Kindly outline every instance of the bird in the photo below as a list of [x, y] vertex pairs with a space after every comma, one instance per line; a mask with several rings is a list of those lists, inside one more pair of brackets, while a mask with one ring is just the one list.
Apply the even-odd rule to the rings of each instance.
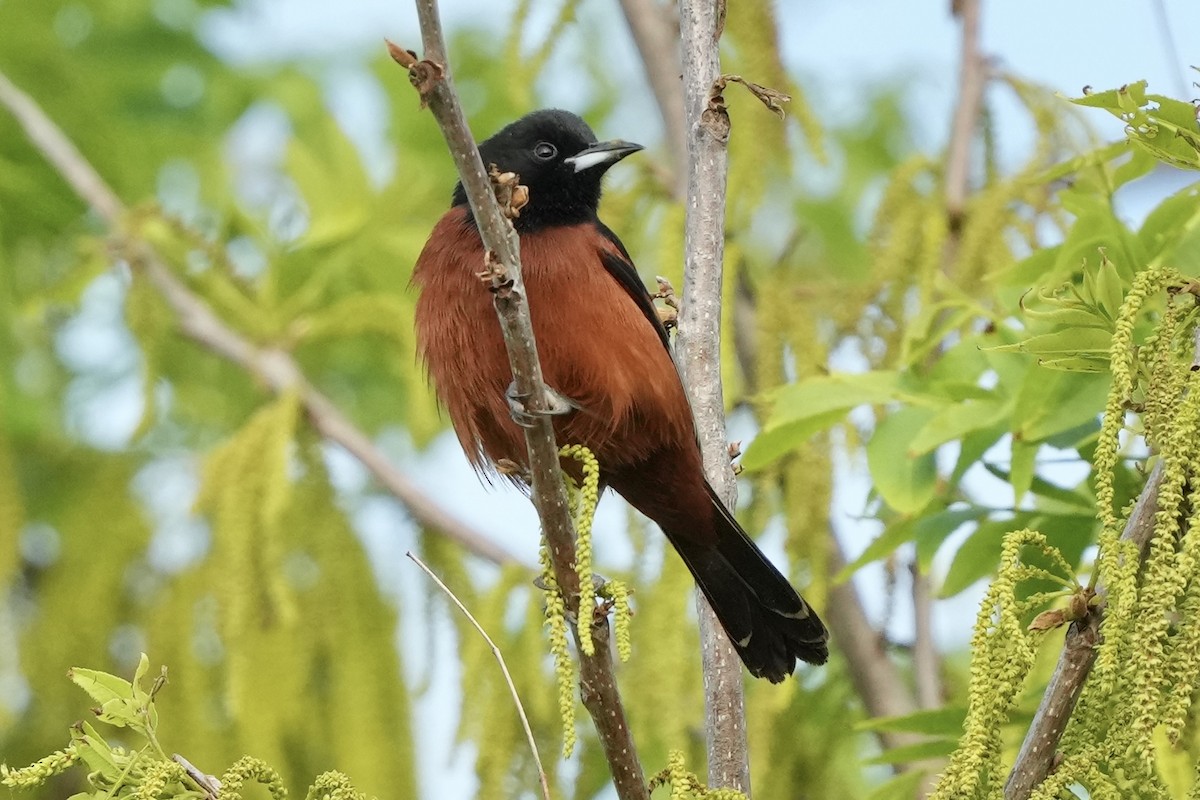
[[[485, 167], [517, 174], [529, 197], [512, 222], [520, 238], [521, 270], [545, 383], [563, 402], [552, 419], [558, 442], [587, 446], [598, 460], [601, 481], [661, 528], [707, 599], [749, 673], [778, 683], [794, 672], [797, 659], [818, 665], [828, 660], [828, 631], [814, 610], [754, 543], [706, 480], [689, 402], [674, 363], [668, 334], [624, 244], [598, 217], [602, 178], [610, 167], [643, 147], [623, 140], [599, 141], [584, 119], [568, 111], [544, 108], [510, 123], [478, 146]], [[439, 219], [413, 268], [411, 283], [416, 290], [415, 340], [429, 378], [470, 463], [483, 474], [504, 460], [528, 467], [519, 396], [514, 396], [508, 358], [488, 285], [480, 280], [485, 251], [461, 182], [454, 189], [450, 209]]]

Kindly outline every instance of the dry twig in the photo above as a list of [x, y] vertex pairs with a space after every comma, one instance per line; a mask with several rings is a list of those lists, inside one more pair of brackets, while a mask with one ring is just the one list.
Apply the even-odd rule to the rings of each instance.
[[425, 572], [452, 601], [466, 617], [487, 643], [493, 655], [498, 662], [518, 713], [538, 771], [544, 800], [550, 800], [551, 796], [548, 781], [526, 713], [500, 648], [495, 643], [476, 619], [455, 594], [446, 585], [420, 558], [410, 551], [406, 551], [406, 556]]

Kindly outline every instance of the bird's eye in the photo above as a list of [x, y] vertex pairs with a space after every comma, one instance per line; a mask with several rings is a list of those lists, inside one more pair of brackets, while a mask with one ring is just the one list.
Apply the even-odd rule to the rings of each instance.
[[535, 145], [533, 152], [536, 158], [541, 161], [548, 161], [554, 158], [557, 154], [557, 149], [553, 144], [546, 142], [540, 142]]

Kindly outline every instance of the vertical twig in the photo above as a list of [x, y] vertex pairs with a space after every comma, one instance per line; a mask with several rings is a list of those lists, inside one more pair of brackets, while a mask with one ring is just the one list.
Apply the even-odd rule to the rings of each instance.
[[983, 94], [986, 83], [986, 61], [980, 50], [979, 33], [981, 11], [980, 0], [953, 0], [952, 8], [962, 22], [962, 37], [960, 51], [960, 81], [947, 151], [944, 192], [946, 208], [952, 231], [959, 228], [969, 190], [970, 151], [982, 105]]
[[[517, 391], [530, 399], [525, 403], [531, 412], [546, 411], [550, 407], [531, 326], [520, 265], [518, 237], [501, 211], [453, 87], [436, 0], [415, 0], [426, 57], [420, 61], [389, 43], [391, 56], [409, 69], [409, 76], [436, 119], [454, 159], [490, 261], [485, 267], [498, 277], [493, 282], [495, 306], [506, 345]], [[593, 609], [584, 609], [580, 624], [593, 624], [594, 655], [588, 656], [579, 651], [582, 701], [594, 721], [620, 800], [648, 800], [648, 789], [616, 685], [606, 617], [593, 620]], [[574, 569], [574, 532], [561, 475], [553, 427], [549, 417], [540, 415], [533, 427], [526, 429], [532, 499], [538, 512], [557, 581], [572, 619], [579, 615], [578, 576]], [[578, 646], [578, 627], [570, 625]]]
[[910, 566], [914, 615], [913, 667], [915, 680], [917, 705], [924, 710], [940, 707], [943, 701], [940, 677], [940, 659], [933, 636], [931, 587], [929, 577], [921, 572], [915, 556]]
[[[730, 467], [725, 432], [719, 355], [725, 202], [727, 175], [727, 144], [731, 122], [723, 107], [710, 102], [715, 83], [720, 75], [718, 46], [724, 19], [724, 0], [680, 0], [688, 151], [688, 183], [685, 234], [685, 278], [677, 341], [678, 364], [692, 404], [708, 479], [723, 501], [732, 509], [736, 487]], [[737, 789], [749, 795], [749, 773], [741, 663], [704, 596], [697, 590], [703, 664], [709, 785]]]

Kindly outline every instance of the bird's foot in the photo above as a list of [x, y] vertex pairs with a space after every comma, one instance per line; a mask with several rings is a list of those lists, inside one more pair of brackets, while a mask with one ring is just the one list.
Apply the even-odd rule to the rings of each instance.
[[518, 391], [514, 380], [506, 390], [505, 395], [512, 419], [520, 426], [524, 428], [530, 428], [535, 425], [539, 417], [562, 415], [569, 413], [577, 408], [576, 404], [553, 389], [547, 386], [543, 386], [546, 402], [546, 409], [530, 410], [525, 403], [530, 398], [530, 394]]

